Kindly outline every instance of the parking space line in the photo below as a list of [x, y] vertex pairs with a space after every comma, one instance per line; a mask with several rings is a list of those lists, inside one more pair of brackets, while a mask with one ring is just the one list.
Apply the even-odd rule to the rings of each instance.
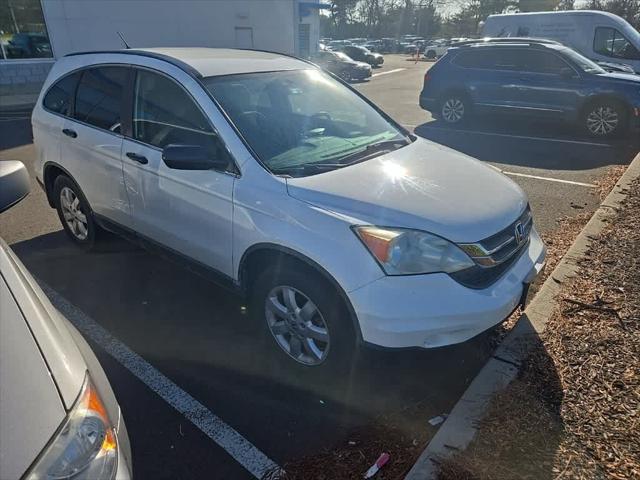
[[474, 130], [468, 130], [456, 129], [437, 127], [425, 126], [425, 128], [447, 132], [453, 132], [467, 134], [473, 134], [480, 135], [501, 137], [539, 141], [546, 141], [550, 142], [574, 144], [608, 148], [612, 148], [611, 144], [574, 140], [557, 139], [553, 138], [518, 135], [499, 133], [478, 131]]
[[267, 473], [281, 468], [239, 433], [172, 381], [102, 327], [45, 283], [38, 280], [41, 287], [55, 307], [62, 313], [85, 335], [96, 343], [165, 401], [173, 407], [222, 448], [257, 479], [261, 478]]
[[490, 167], [506, 175], [528, 178], [567, 184], [586, 187], [595, 188], [597, 187], [597, 185], [589, 183], [580, 182], [549, 177], [540, 176], [507, 171], [503, 170], [496, 166], [491, 164], [486, 164]]
[[396, 68], [398, 69], [394, 69], [387, 71], [385, 71], [377, 73], [371, 75], [372, 79], [374, 77], [385, 75], [402, 71], [406, 70], [406, 68]]

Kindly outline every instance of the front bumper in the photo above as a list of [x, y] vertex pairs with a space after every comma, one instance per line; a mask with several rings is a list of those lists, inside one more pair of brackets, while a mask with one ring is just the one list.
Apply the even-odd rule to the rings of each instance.
[[544, 265], [545, 247], [537, 232], [533, 228], [528, 248], [505, 274], [486, 290], [475, 290], [462, 286], [446, 274], [436, 274], [405, 276], [385, 276], [348, 294], [359, 321], [363, 342], [390, 348], [418, 347], [430, 348], [460, 343], [471, 338], [503, 321], [518, 305], [521, 300], [525, 286], [533, 281]]
[[372, 76], [372, 72], [370, 68], [368, 69], [355, 68], [351, 70], [351, 78], [354, 79], [366, 79], [371, 77]]

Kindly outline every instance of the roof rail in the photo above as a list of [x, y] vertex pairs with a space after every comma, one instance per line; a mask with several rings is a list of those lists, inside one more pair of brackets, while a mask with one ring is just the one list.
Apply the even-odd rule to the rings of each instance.
[[109, 50], [95, 51], [77, 52], [66, 54], [65, 57], [69, 57], [96, 54], [118, 54], [142, 56], [161, 60], [171, 64], [198, 78], [202, 78], [202, 75], [195, 69], [186, 63], [173, 57], [155, 52], [151, 52], [142, 50], [130, 49], [125, 49], [121, 50]]
[[452, 46], [455, 47], [471, 45], [494, 44], [508, 43], [521, 44], [537, 44], [542, 45], [546, 44], [553, 45], [562, 45], [561, 43], [556, 41], [547, 39], [530, 37], [487, 37], [478, 39], [454, 43]]

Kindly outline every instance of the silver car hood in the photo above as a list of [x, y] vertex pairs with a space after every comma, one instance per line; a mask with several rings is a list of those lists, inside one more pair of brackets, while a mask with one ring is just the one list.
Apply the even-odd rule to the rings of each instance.
[[0, 270], [25, 315], [29, 328], [38, 344], [40, 351], [45, 359], [64, 405], [67, 410], [73, 406], [83, 384], [87, 370], [87, 366], [82, 355], [62, 318], [33, 278], [4, 241], [0, 238]]
[[517, 184], [496, 170], [479, 161], [441, 145], [419, 138], [412, 144], [379, 157], [337, 170], [306, 177], [287, 179], [287, 188], [292, 197], [347, 217], [352, 223], [411, 228], [427, 231], [456, 242], [474, 242], [492, 235], [511, 224], [526, 209], [527, 197]]

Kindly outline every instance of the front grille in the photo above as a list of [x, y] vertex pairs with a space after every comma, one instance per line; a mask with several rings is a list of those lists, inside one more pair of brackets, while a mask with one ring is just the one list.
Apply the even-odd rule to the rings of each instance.
[[[451, 274], [452, 278], [467, 287], [477, 289], [487, 288], [498, 280], [515, 262], [520, 256], [528, 244], [533, 223], [529, 206], [525, 210], [519, 217], [507, 227], [499, 232], [476, 243], [470, 244], [461, 244], [460, 247], [471, 256], [476, 263], [476, 266]], [[516, 229], [520, 223], [519, 239], [517, 238]]]

